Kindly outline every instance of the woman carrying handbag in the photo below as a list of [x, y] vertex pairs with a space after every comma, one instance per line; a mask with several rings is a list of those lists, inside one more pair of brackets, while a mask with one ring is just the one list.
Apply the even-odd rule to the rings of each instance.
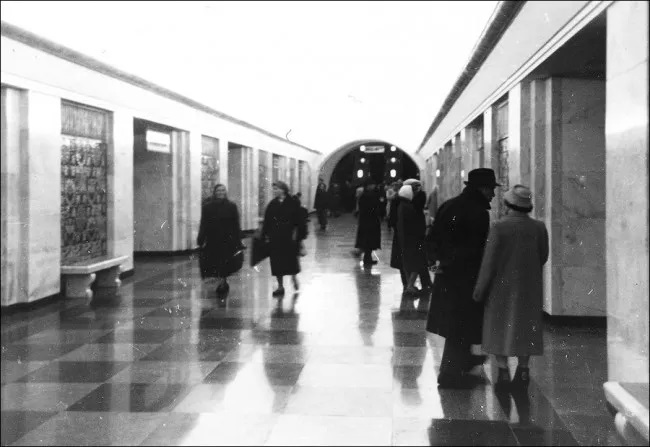
[[219, 184], [213, 188], [213, 196], [204, 203], [202, 209], [199, 232], [197, 242], [200, 248], [200, 269], [202, 279], [209, 278], [217, 278], [217, 295], [227, 294], [229, 290], [227, 280], [228, 276], [240, 270], [243, 264], [243, 251], [244, 247], [241, 241], [241, 231], [239, 214], [236, 204], [228, 199], [225, 185]]

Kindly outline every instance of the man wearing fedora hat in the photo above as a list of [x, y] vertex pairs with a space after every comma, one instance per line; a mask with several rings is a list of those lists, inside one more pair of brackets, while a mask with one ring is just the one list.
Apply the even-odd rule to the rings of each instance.
[[438, 270], [435, 276], [426, 330], [446, 338], [438, 379], [439, 386], [446, 388], [466, 388], [477, 384], [477, 378], [468, 374], [471, 369], [485, 361], [485, 356], [473, 356], [470, 349], [472, 344], [480, 344], [482, 335], [483, 305], [474, 301], [472, 296], [478, 275], [489, 228], [489, 215], [490, 203], [495, 195], [494, 190], [498, 185], [493, 169], [479, 168], [469, 172], [465, 187], [461, 194], [443, 203], [438, 210], [431, 230], [427, 235], [426, 245], [428, 258], [431, 265], [438, 261]]

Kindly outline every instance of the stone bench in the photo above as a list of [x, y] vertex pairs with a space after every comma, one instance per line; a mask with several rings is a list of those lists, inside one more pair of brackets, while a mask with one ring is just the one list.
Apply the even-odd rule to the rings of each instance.
[[605, 395], [613, 413], [615, 413], [615, 424], [618, 432], [625, 440], [628, 445], [647, 445], [649, 437], [648, 387], [648, 383], [621, 383], [612, 381], [604, 384]]
[[65, 296], [73, 298], [86, 298], [90, 299], [94, 296], [90, 286], [95, 282], [96, 287], [107, 288], [119, 288], [121, 284], [120, 276], [121, 270], [121, 264], [128, 260], [128, 255], [114, 257], [106, 256], [82, 261], [61, 266], [61, 274], [64, 278], [65, 290]]

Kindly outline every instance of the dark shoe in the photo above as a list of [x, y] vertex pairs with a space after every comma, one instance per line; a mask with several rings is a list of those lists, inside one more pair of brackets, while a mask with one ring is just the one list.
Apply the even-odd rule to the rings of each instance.
[[285, 292], [285, 289], [283, 288], [277, 288], [271, 295], [275, 297], [284, 296]]
[[487, 355], [470, 355], [470, 356], [464, 370], [467, 372], [471, 371], [474, 367], [484, 364], [487, 359]]
[[515, 372], [515, 375], [510, 383], [513, 389], [520, 390], [527, 390], [530, 382], [529, 368], [524, 368], [518, 366]]
[[497, 381], [494, 386], [495, 392], [504, 392], [509, 390], [511, 382], [510, 381], [510, 376], [508, 368], [498, 368], [498, 376]]

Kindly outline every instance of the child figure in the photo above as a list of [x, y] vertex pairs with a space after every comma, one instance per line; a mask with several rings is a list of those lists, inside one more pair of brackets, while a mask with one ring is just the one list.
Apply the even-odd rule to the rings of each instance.
[[[529, 215], [533, 208], [531, 190], [523, 185], [516, 185], [503, 195], [507, 215], [491, 225], [473, 298], [477, 302], [485, 301], [482, 348], [485, 353], [495, 355], [498, 368], [498, 376], [495, 391], [527, 389], [529, 382], [529, 363], [530, 355], [543, 355], [542, 307], [543, 303], [543, 265], [547, 262], [549, 251], [548, 233], [543, 222], [533, 219]], [[514, 377], [511, 382], [508, 367], [508, 357], [518, 356], [518, 364]]]

